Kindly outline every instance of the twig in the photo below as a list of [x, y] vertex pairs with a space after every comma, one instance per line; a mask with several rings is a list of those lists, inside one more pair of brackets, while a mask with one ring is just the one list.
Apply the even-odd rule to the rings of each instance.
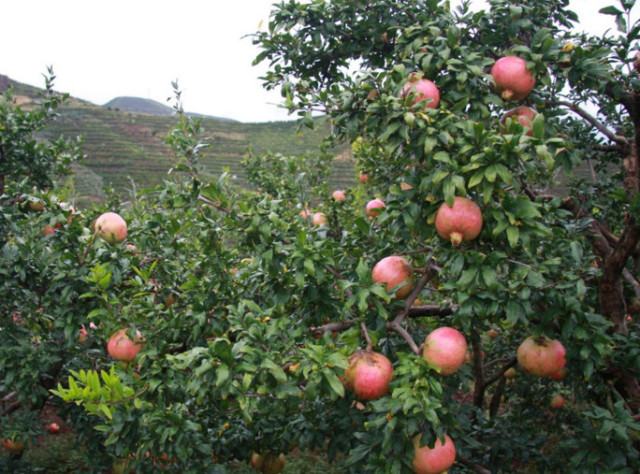
[[510, 360], [493, 375], [489, 378], [484, 381], [484, 389], [490, 385], [500, 378], [510, 368], [516, 365], [517, 361], [516, 357], [512, 357]]
[[371, 351], [373, 346], [373, 343], [368, 333], [368, 331], [364, 322], [362, 322], [360, 326], [361, 332], [366, 342], [366, 349], [367, 351]]

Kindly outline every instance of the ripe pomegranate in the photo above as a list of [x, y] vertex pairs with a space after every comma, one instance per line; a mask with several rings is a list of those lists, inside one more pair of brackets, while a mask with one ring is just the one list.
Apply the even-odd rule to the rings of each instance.
[[127, 334], [126, 327], [115, 332], [108, 341], [107, 350], [110, 356], [119, 361], [129, 362], [133, 361], [142, 348], [141, 339], [141, 335], [139, 331], [136, 331], [136, 336], [133, 342]]
[[310, 210], [308, 209], [302, 209], [304, 210], [300, 211], [299, 216], [304, 219], [307, 219], [312, 214]]
[[333, 199], [336, 201], [341, 202], [345, 200], [346, 199], [346, 195], [344, 190], [335, 190], [332, 194]]
[[43, 228], [42, 233], [43, 236], [51, 235], [55, 234], [56, 231], [54, 227], [48, 225]]
[[14, 452], [19, 452], [23, 450], [25, 446], [23, 441], [19, 440], [11, 439], [4, 439], [2, 442], [2, 446], [9, 451]]
[[56, 423], [54, 422], [47, 424], [46, 429], [47, 431], [53, 434], [56, 434], [60, 432], [60, 426]]
[[457, 246], [464, 242], [472, 240], [478, 236], [482, 228], [483, 220], [481, 211], [478, 205], [472, 201], [463, 197], [455, 197], [452, 208], [446, 202], [442, 204], [437, 213], [435, 220], [436, 229], [439, 235], [448, 240], [450, 240], [453, 246]]
[[527, 106], [520, 106], [506, 112], [502, 117], [500, 121], [502, 128], [505, 129], [506, 127], [506, 121], [509, 117], [513, 120], [518, 120], [526, 130], [526, 135], [531, 137], [532, 133], [533, 121], [538, 113], [535, 109]]
[[344, 384], [347, 389], [355, 393], [356, 396], [362, 399], [369, 400], [377, 399], [387, 394], [393, 373], [393, 368], [391, 363], [388, 358], [381, 354], [371, 351], [359, 350], [351, 355], [349, 367], [345, 370]]
[[360, 182], [365, 183], [367, 182], [369, 177], [368, 173], [360, 172], [359, 174], [359, 178]]
[[284, 468], [286, 460], [284, 454], [280, 453], [278, 456], [274, 453], [268, 452], [263, 454], [253, 453], [250, 462], [250, 466], [264, 474], [279, 474]]
[[318, 226], [325, 225], [327, 222], [327, 218], [325, 214], [320, 212], [316, 213], [314, 213], [312, 217], [312, 223], [314, 226]]
[[107, 242], [112, 245], [124, 241], [127, 235], [127, 225], [124, 219], [118, 214], [112, 212], [108, 212], [99, 216], [95, 222], [95, 232]]
[[505, 100], [511, 100], [515, 101], [520, 100], [527, 96], [535, 85], [535, 80], [531, 71], [527, 70], [526, 65], [526, 61], [516, 56], [507, 56], [499, 59], [495, 62], [491, 70], [491, 75], [493, 76], [495, 91]]
[[456, 372], [465, 361], [467, 349], [467, 345], [466, 340], [460, 331], [450, 327], [440, 327], [431, 332], [426, 338], [423, 349], [423, 357], [428, 364], [434, 367], [443, 375], [450, 375]]
[[384, 202], [380, 199], [376, 198], [368, 202], [366, 206], [366, 214], [370, 217], [376, 217], [386, 206]]
[[524, 340], [518, 348], [517, 353], [518, 364], [528, 373], [535, 376], [544, 377], [551, 376], [557, 373], [565, 366], [566, 362], [565, 356], [566, 352], [564, 347], [558, 340], [550, 339], [545, 336], [535, 338], [532, 335]]
[[412, 267], [405, 258], [398, 256], [388, 256], [377, 262], [372, 271], [372, 278], [375, 283], [386, 283], [387, 292], [402, 284], [396, 291], [394, 299], [403, 299], [407, 297], [413, 287], [414, 275]]
[[561, 394], [557, 394], [552, 397], [552, 398], [550, 402], [550, 407], [554, 409], [559, 409], [563, 407], [564, 405], [564, 399]]
[[414, 452], [414, 457], [412, 461], [413, 472], [417, 474], [439, 474], [444, 472], [454, 464], [456, 453], [455, 446], [450, 437], [446, 434], [444, 444], [438, 437], [433, 447], [423, 446], [420, 445], [421, 435], [418, 435], [413, 438]]
[[421, 78], [416, 75], [411, 75], [401, 91], [400, 96], [403, 97], [412, 93], [416, 94], [415, 95], [410, 105], [414, 105], [421, 101], [424, 101], [424, 107], [429, 108], [435, 108], [438, 106], [440, 98], [440, 94], [436, 85], [431, 81], [427, 79]]

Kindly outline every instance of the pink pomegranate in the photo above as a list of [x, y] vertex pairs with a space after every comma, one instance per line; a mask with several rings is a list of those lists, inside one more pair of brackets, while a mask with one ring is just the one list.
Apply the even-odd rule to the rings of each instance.
[[466, 339], [460, 331], [450, 327], [440, 327], [431, 332], [426, 338], [423, 349], [423, 357], [428, 364], [434, 367], [443, 375], [450, 375], [456, 372], [461, 366], [465, 362], [467, 347]]
[[327, 218], [325, 214], [320, 212], [312, 214], [312, 223], [314, 226], [318, 226], [325, 225], [327, 222]]
[[376, 198], [368, 202], [366, 206], [366, 214], [370, 217], [376, 217], [386, 206], [384, 202], [380, 199]]
[[310, 210], [308, 209], [303, 209], [303, 210], [299, 212], [299, 216], [303, 219], [307, 219], [312, 214]]
[[368, 173], [360, 172], [359, 175], [359, 179], [361, 183], [367, 183], [368, 181], [369, 176]]
[[566, 361], [565, 355], [566, 353], [564, 346], [558, 340], [550, 339], [545, 336], [535, 338], [531, 336], [522, 342], [517, 351], [517, 357], [518, 363], [523, 370], [532, 375], [542, 377], [552, 376], [564, 368]]
[[340, 202], [345, 201], [346, 197], [345, 191], [343, 190], [335, 190], [332, 194], [333, 199], [336, 201]]
[[394, 299], [403, 299], [407, 297], [413, 287], [414, 275], [412, 267], [405, 258], [398, 256], [388, 256], [377, 262], [372, 271], [372, 278], [375, 283], [381, 283], [386, 284], [387, 291], [390, 291], [397, 286], [402, 285], [396, 290]]
[[526, 106], [520, 106], [506, 112], [502, 117], [500, 121], [503, 128], [505, 127], [507, 118], [511, 118], [513, 120], [518, 120], [526, 130], [526, 135], [531, 137], [532, 133], [533, 121], [538, 114], [536, 110], [530, 107]]
[[446, 202], [442, 204], [436, 215], [435, 222], [436, 229], [439, 235], [446, 239], [451, 241], [452, 245], [457, 246], [463, 242], [467, 242], [476, 238], [479, 234], [482, 228], [483, 220], [481, 211], [478, 205], [472, 201], [463, 197], [455, 197], [452, 208]]
[[424, 101], [424, 107], [429, 108], [435, 108], [438, 106], [440, 98], [440, 94], [436, 85], [431, 81], [427, 79], [416, 77], [418, 76], [410, 76], [409, 80], [405, 84], [401, 92], [401, 97], [414, 93], [415, 95], [411, 104], [413, 105], [421, 101]]
[[535, 80], [531, 71], [526, 68], [526, 61], [516, 56], [508, 56], [500, 58], [496, 61], [491, 70], [491, 74], [493, 77], [495, 89], [502, 99], [515, 101], [520, 100], [527, 96], [535, 85]]
[[444, 472], [454, 464], [456, 453], [455, 446], [450, 437], [446, 434], [444, 444], [438, 437], [433, 447], [425, 446], [420, 446], [421, 435], [418, 435], [413, 438], [414, 452], [414, 457], [412, 463], [413, 472], [417, 474], [439, 474]]
[[99, 216], [95, 222], [95, 232], [107, 242], [113, 245], [114, 244], [122, 242], [127, 237], [127, 225], [124, 219], [119, 214], [111, 212], [107, 212]]
[[362, 399], [369, 400], [377, 399], [387, 394], [393, 373], [393, 368], [391, 363], [388, 358], [381, 354], [371, 351], [359, 350], [351, 355], [349, 367], [345, 371], [345, 378], [344, 383], [346, 388], [354, 392], [356, 396]]
[[108, 341], [107, 350], [110, 356], [116, 360], [120, 361], [129, 362], [133, 361], [142, 348], [141, 339], [141, 335], [139, 331], [136, 331], [136, 336], [133, 342], [127, 334], [127, 329], [123, 328], [115, 332]]

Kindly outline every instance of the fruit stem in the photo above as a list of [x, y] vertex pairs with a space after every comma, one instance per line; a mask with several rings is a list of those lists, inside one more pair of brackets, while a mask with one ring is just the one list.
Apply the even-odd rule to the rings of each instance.
[[462, 243], [463, 239], [463, 235], [461, 233], [457, 232], [452, 232], [450, 235], [450, 240], [453, 246], [458, 246]]

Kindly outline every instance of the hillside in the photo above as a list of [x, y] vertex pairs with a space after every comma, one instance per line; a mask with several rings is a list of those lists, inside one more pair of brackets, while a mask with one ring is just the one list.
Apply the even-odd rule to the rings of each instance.
[[[88, 156], [76, 168], [75, 190], [79, 203], [98, 202], [102, 199], [102, 186], [110, 184], [117, 190], [131, 189], [131, 179], [138, 186], [156, 185], [164, 179], [173, 162], [171, 151], [165, 142], [165, 136], [176, 124], [176, 118], [162, 113], [172, 109], [159, 103], [142, 99], [129, 98], [125, 101], [111, 101], [103, 106], [72, 98], [59, 109], [59, 117], [50, 124], [43, 134], [43, 138], [56, 138], [62, 135], [69, 138], [83, 137], [83, 152]], [[238, 185], [246, 185], [241, 162], [249, 147], [256, 153], [276, 152], [288, 155], [297, 155], [318, 150], [323, 138], [329, 131], [328, 124], [319, 119], [316, 131], [304, 130], [298, 133], [296, 123], [292, 121], [257, 123], [243, 123], [225, 119], [206, 116], [200, 117], [206, 136], [212, 138], [212, 146], [201, 159], [204, 173], [213, 177], [228, 170]], [[355, 184], [356, 177], [348, 146], [334, 151], [339, 158], [335, 160], [331, 183], [334, 187], [347, 187]], [[40, 89], [13, 81], [5, 76], [0, 75], [0, 93], [13, 85], [18, 104], [26, 104], [39, 96]], [[144, 107], [145, 112], [125, 110], [116, 104]]]

